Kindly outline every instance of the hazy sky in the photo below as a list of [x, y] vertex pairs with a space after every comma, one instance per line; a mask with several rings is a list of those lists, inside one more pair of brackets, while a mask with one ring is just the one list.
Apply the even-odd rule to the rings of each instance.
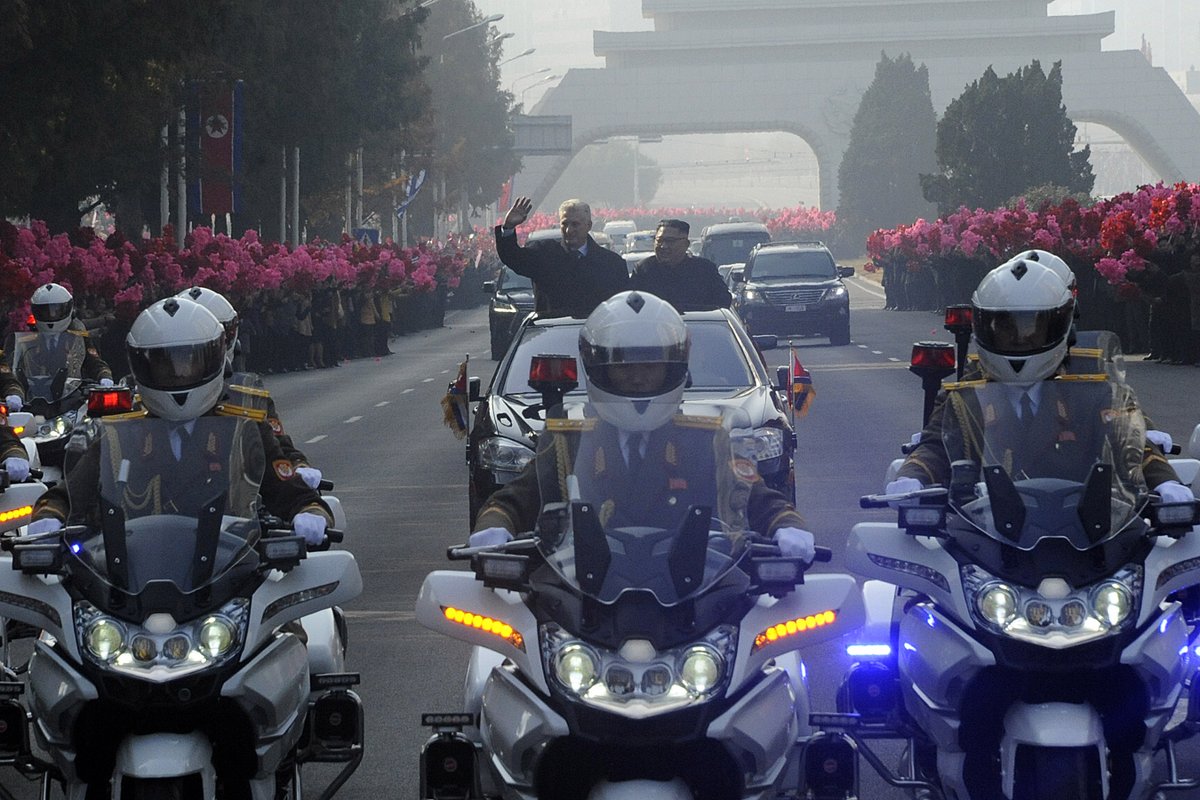
[[[814, 159], [806, 143], [789, 133], [665, 137], [663, 145], [643, 144], [644, 152], [663, 167], [663, 184], [652, 202], [657, 205], [791, 206], [801, 202], [815, 207], [819, 198]], [[499, 34], [513, 33], [504, 42], [504, 53], [513, 60], [501, 66], [503, 85], [530, 109], [569, 67], [603, 67], [603, 60], [593, 54], [592, 31], [650, 30], [653, 21], [642, 17], [641, 0], [475, 0], [480, 13], [505, 15], [493, 28]], [[1114, 10], [1116, 31], [1101, 43], [1105, 50], [1139, 49], [1143, 35], [1150, 46], [1154, 65], [1176, 72], [1200, 66], [1200, 0], [1051, 0], [1049, 14], [1083, 14]], [[1114, 175], [1114, 180], [1121, 185], [1132, 179], [1151, 179]]]

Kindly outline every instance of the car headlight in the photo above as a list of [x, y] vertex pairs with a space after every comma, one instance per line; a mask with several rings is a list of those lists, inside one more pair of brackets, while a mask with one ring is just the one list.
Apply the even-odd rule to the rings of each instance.
[[555, 677], [555, 685], [585, 704], [618, 713], [659, 714], [709, 700], [720, 692], [726, 680], [725, 664], [729, 663], [736, 651], [736, 628], [724, 625], [701, 641], [664, 651], [656, 651], [648, 640], [630, 640], [616, 651], [596, 647], [582, 642], [554, 623], [546, 623], [541, 628], [540, 635], [543, 659], [549, 673]]
[[744, 288], [741, 294], [742, 300], [754, 302], [762, 299], [761, 291], [753, 288]]
[[246, 637], [249, 618], [249, 599], [237, 597], [214, 613], [200, 619], [180, 624], [167, 614], [152, 614], [141, 626], [115, 620], [84, 600], [77, 602], [74, 609], [75, 625], [82, 649], [91, 662], [100, 667], [156, 682], [173, 680], [199, 670], [222, 663], [237, 655]]
[[747, 457], [752, 457], [757, 461], [763, 461], [781, 457], [784, 453], [784, 430], [771, 426], [765, 426], [755, 429], [751, 435], [741, 437], [734, 445], [736, 452]]
[[514, 440], [503, 437], [490, 437], [481, 442], [479, 450], [479, 463], [485, 470], [514, 473], [520, 473], [533, 457], [534, 453], [528, 446]]
[[497, 299], [493, 302], [493, 312], [499, 314], [515, 314], [517, 311], [515, 304]]
[[834, 300], [846, 296], [847, 292], [846, 286], [841, 285], [829, 288], [825, 291], [823, 299], [826, 300]]
[[1141, 566], [1126, 567], [1096, 586], [1073, 589], [1059, 579], [1047, 580], [1036, 590], [999, 581], [977, 565], [966, 565], [961, 569], [964, 591], [974, 619], [988, 629], [1016, 639], [1058, 649], [1074, 646], [1106, 636], [1122, 629], [1136, 613], [1136, 598], [1140, 596], [1142, 577]]

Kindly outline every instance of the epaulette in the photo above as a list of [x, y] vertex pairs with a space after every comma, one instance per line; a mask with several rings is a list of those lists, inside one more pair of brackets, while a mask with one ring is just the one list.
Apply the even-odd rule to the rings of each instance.
[[1086, 373], [1082, 374], [1068, 373], [1055, 376], [1052, 380], [1059, 381], [1092, 382], [1106, 382], [1111, 379], [1106, 373]]
[[591, 431], [595, 429], [597, 421], [593, 418], [583, 419], [571, 419], [551, 418], [546, 421], [545, 429], [549, 431], [560, 432], [574, 432]]
[[106, 422], [117, 421], [124, 421], [144, 418], [149, 416], [149, 412], [145, 408], [137, 410], [131, 411], [119, 414], [107, 415], [99, 418]]
[[1081, 347], [1071, 347], [1069, 351], [1069, 356], [1079, 356], [1089, 358], [1102, 359], [1105, 355], [1105, 351], [1099, 348]]
[[87, 330], [68, 329], [64, 332], [71, 334], [83, 337], [84, 338], [89, 338], [90, 334]]
[[722, 426], [721, 418], [716, 416], [700, 415], [676, 414], [673, 418], [673, 422], [676, 426], [681, 427], [714, 430], [721, 428]]
[[241, 417], [250, 419], [256, 422], [263, 422], [266, 418], [266, 413], [265, 409], [259, 409], [225, 403], [226, 404], [219, 404], [214, 410], [215, 416], [237, 417]]
[[978, 380], [967, 380], [955, 382], [951, 382], [943, 384], [943, 388], [947, 391], [953, 391], [967, 389], [973, 389], [983, 387], [989, 382], [983, 378]]
[[266, 398], [270, 398], [270, 393], [268, 389], [240, 384], [229, 384], [229, 391], [245, 394], [253, 397]]

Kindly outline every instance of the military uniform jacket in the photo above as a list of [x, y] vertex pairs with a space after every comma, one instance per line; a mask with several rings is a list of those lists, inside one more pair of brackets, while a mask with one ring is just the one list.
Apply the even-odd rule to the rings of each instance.
[[[476, 530], [498, 526], [516, 533], [532, 531], [544, 503], [565, 501], [567, 494], [566, 476], [571, 473], [579, 480], [581, 497], [599, 505], [599, 520], [607, 527], [639, 525], [673, 529], [690, 504], [710, 504], [715, 495], [724, 507], [711, 510], [724, 520], [740, 519], [746, 528], [767, 535], [782, 527], [803, 527], [803, 521], [783, 495], [764, 486], [753, 463], [743, 460], [721, 465], [714, 463], [714, 453], [729, 449], [714, 447], [714, 438], [727, 436], [716, 418], [677, 415], [673, 421], [649, 433], [641, 470], [633, 475], [626, 465], [615, 426], [595, 420], [548, 420], [546, 432], [539, 438], [538, 453], [518, 477], [495, 492], [484, 505], [476, 521]], [[595, 426], [595, 435], [579, 436], [580, 426]], [[550, 487], [544, 498], [540, 487]]]
[[[1061, 464], [1070, 462], [1072, 451], [1079, 452], [1089, 438], [1103, 435], [1099, 409], [1093, 414], [1069, 408], [1057, 398], [1054, 388], [1058, 379], [1050, 378], [1043, 385], [1038, 411], [1033, 421], [1024, 426], [1027, 434], [1017, 451], [1005, 454], [1003, 466], [1015, 480], [1025, 475], [1032, 477], [1056, 475]], [[916, 478], [926, 485], [949, 485], [951, 478], [949, 459], [943, 440], [947, 414], [954, 412], [943, 390], [921, 435], [921, 442], [910, 452], [896, 476]], [[1146, 440], [1141, 455], [1141, 469], [1148, 488], [1154, 488], [1164, 481], [1177, 479], [1175, 472], [1156, 446]], [[973, 416], [985, 425], [1003, 419], [1010, 422], [1016, 412], [1006, 400], [974, 411]], [[1103, 406], [1104, 393], [1111, 385], [1098, 374], [1096, 399], [1099, 406]], [[987, 381], [972, 381], [956, 385], [967, 386], [984, 385]], [[954, 391], [956, 384], [950, 384], [949, 391]]]
[[[100, 356], [84, 324], [75, 318], [68, 330], [59, 335], [61, 342], [60, 346], [65, 347], [68, 340], [62, 337], [82, 337], [85, 346], [84, 355], [79, 376], [88, 381], [97, 382], [103, 378], [112, 379], [112, 374], [108, 365]], [[16, 394], [24, 401], [28, 400], [25, 388], [14, 372], [16, 365], [11, 363], [14, 338], [10, 335], [6, 343], [3, 357], [0, 361], [0, 398]]]
[[655, 295], [670, 303], [679, 311], [698, 310], [708, 310], [730, 307], [731, 296], [714, 263], [706, 259], [688, 255], [679, 264], [671, 265], [663, 264], [653, 255], [638, 264], [630, 279], [630, 288]]
[[[126, 459], [157, 459], [180, 466], [177, 474], [161, 476], [154, 501], [163, 513], [171, 513], [172, 505], [187, 505], [174, 499], [172, 495], [191, 491], [206, 471], [229, 461], [229, 453], [218, 452], [217, 440], [201, 435], [193, 445], [198, 452], [176, 462], [173, 455], [164, 456], [162, 449], [169, 453], [171, 446], [168, 436], [162, 434], [162, 426], [138, 426], [139, 419], [152, 419], [144, 412], [136, 412], [124, 418], [111, 418], [103, 423], [105, 427], [120, 426], [124, 428], [116, 437], [110, 436], [110, 448], [118, 441]], [[316, 491], [308, 488], [296, 474], [294, 466], [281, 450], [273, 434], [264, 425], [256, 425], [265, 458], [258, 491], [264, 508], [272, 514], [286, 520], [301, 512], [317, 513], [326, 517], [328, 524], [332, 525], [332, 515]], [[96, 524], [100, 506], [101, 448], [102, 437], [98, 437], [63, 481], [47, 491], [35, 504], [33, 519], [52, 517], [75, 524]], [[199, 419], [193, 433], [203, 430], [201, 423], [206, 417], [222, 415], [219, 407]]]
[[504, 234], [500, 225], [495, 230], [497, 253], [501, 261], [515, 272], [534, 281], [536, 300], [535, 310], [542, 316], [565, 316], [586, 317], [602, 302], [614, 295], [628, 289], [628, 272], [624, 259], [616, 253], [600, 246], [589, 235], [586, 255], [579, 257], [565, 248], [560, 241], [547, 239], [533, 242], [523, 247], [519, 245], [515, 234]]
[[[258, 416], [254, 412], [260, 410], [265, 415], [259, 424], [275, 437], [283, 453], [292, 463], [294, 467], [306, 467], [310, 465], [306, 455], [296, 447], [292, 438], [285, 432], [274, 401], [267, 390], [261, 376], [256, 373], [243, 372], [235, 373], [226, 381], [221, 400], [223, 404], [233, 403], [240, 406], [246, 403], [254, 404], [249, 416]], [[247, 388], [254, 392], [246, 392]], [[230, 389], [238, 386], [237, 390]], [[248, 397], [252, 393], [254, 397]]]

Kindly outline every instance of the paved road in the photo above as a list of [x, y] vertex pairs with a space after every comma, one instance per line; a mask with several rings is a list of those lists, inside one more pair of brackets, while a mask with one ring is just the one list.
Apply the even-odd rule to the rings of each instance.
[[[467, 654], [465, 645], [436, 636], [415, 623], [412, 609], [424, 574], [451, 566], [443, 559], [446, 546], [465, 540], [467, 519], [463, 447], [442, 424], [439, 401], [463, 354], [472, 353], [470, 373], [488, 379], [495, 364], [489, 360], [486, 310], [451, 311], [443, 328], [402, 337], [392, 342], [396, 356], [356, 362], [331, 370], [271, 376], [268, 380], [289, 432], [336, 485], [350, 520], [346, 546], [357, 555], [366, 583], [363, 597], [346, 608], [350, 622], [350, 666], [364, 675], [360, 691], [367, 705], [367, 753], [362, 767], [338, 796], [350, 800], [415, 796], [418, 749], [426, 734], [419, 727], [419, 713], [459, 709]], [[919, 425], [922, 403], [918, 380], [906, 370], [912, 341], [948, 338], [937, 315], [926, 312], [884, 312], [877, 284], [856, 280], [852, 282], [852, 345], [832, 348], [823, 340], [797, 340], [799, 358], [812, 371], [817, 394], [811, 413], [798, 423], [797, 503], [819, 542], [835, 549], [834, 561], [823, 569], [838, 571], [846, 534], [857, 521], [890, 518], [889, 512], [859, 510], [858, 496], [880, 490], [885, 467]], [[1129, 366], [1130, 380], [1159, 426], [1185, 441], [1197, 419], [1194, 400], [1200, 391], [1200, 370], [1134, 361]], [[805, 650], [815, 708], [832, 709], [835, 686], [847, 664], [838, 642]], [[864, 764], [863, 797], [896, 798], [903, 796], [872, 778]], [[25, 799], [33, 794], [7, 773], [0, 778]], [[767, 354], [771, 365], [788, 363], [787, 346]]]

